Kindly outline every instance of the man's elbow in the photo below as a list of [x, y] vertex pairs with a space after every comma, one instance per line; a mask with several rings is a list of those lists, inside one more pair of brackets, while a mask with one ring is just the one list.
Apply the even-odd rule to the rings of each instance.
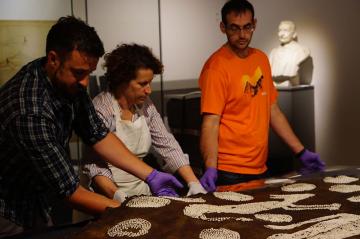
[[205, 113], [204, 113], [202, 117], [202, 127], [205, 128], [217, 128], [219, 126], [220, 120], [220, 116], [215, 114]]

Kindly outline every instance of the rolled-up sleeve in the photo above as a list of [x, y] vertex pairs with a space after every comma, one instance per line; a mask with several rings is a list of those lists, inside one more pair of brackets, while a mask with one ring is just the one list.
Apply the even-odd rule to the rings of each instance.
[[77, 134], [81, 137], [85, 144], [92, 145], [102, 140], [107, 135], [109, 131], [97, 114], [95, 110], [94, 106], [90, 98], [86, 93], [82, 93], [75, 102], [74, 107], [74, 111], [75, 115], [74, 120], [74, 129]]
[[96, 176], [103, 176], [107, 177], [113, 181], [113, 177], [111, 172], [108, 166], [107, 162], [106, 162], [99, 157], [89, 146], [84, 146], [83, 155], [84, 160], [83, 169], [83, 173], [88, 177], [90, 181], [90, 186], [92, 182], [92, 179]]
[[189, 160], [188, 155], [184, 154], [179, 144], [171, 133], [168, 132], [159, 113], [157, 111], [153, 103], [148, 99], [144, 105], [144, 114], [147, 119], [151, 135], [152, 141], [152, 149], [159, 158], [164, 161], [163, 170], [174, 173], [181, 167], [189, 164]]

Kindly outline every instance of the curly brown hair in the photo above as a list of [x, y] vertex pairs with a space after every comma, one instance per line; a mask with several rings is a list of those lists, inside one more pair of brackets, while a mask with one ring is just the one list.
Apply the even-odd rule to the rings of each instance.
[[106, 69], [105, 77], [107, 81], [109, 89], [112, 93], [120, 84], [128, 83], [132, 80], [136, 78], [137, 71], [140, 69], [151, 69], [154, 74], [161, 74], [163, 70], [163, 66], [161, 62], [153, 55], [151, 51], [147, 46], [135, 44], [123, 44], [117, 46], [113, 51], [105, 55], [105, 61], [104, 66]]

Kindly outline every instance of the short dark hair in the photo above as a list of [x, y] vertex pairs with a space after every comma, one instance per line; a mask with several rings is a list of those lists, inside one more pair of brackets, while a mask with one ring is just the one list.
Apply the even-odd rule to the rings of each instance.
[[105, 55], [105, 61], [104, 66], [106, 69], [105, 77], [108, 83], [109, 89], [110, 91], [114, 91], [117, 86], [124, 83], [128, 83], [132, 80], [136, 78], [137, 72], [138, 70], [143, 68], [152, 70], [154, 74], [158, 74], [162, 73], [163, 69], [163, 65], [153, 54], [150, 49], [146, 46], [135, 44], [123, 44], [117, 46], [113, 51]]
[[65, 56], [69, 53], [75, 49], [86, 54], [90, 56], [100, 58], [104, 53], [104, 47], [102, 42], [93, 27], [91, 27], [81, 20], [71, 16], [61, 17], [51, 28], [48, 33], [46, 41], [46, 55], [52, 50], [59, 54], [61, 57]]
[[226, 17], [229, 13], [233, 12], [240, 13], [246, 13], [244, 12], [249, 11], [253, 14], [252, 15], [253, 20], [255, 15], [254, 10], [254, 8], [252, 4], [246, 0], [229, 0], [229, 1], [225, 3], [221, 10], [222, 21], [226, 26], [227, 22]]

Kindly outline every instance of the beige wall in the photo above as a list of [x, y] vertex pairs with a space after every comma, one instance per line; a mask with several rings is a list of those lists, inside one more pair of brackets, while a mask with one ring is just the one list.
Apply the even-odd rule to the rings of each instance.
[[314, 1], [308, 0], [251, 0], [255, 7], [255, 14], [258, 19], [258, 24], [253, 41], [253, 46], [263, 49], [268, 54], [273, 47], [278, 46], [277, 33], [277, 28], [280, 21], [287, 19], [294, 21], [297, 26], [299, 42], [310, 48], [314, 63], [313, 84], [315, 88], [315, 113], [316, 147], [322, 158], [330, 165], [342, 165], [347, 164], [360, 165], [359, 154], [360, 142], [359, 138], [360, 132], [360, 107], [358, 103], [360, 99], [360, 77], [357, 71], [359, 67], [360, 41], [360, 27], [356, 26], [360, 23], [360, 1], [356, 0], [318, 0]]
[[62, 16], [71, 14], [71, 4], [70, 0], [0, 0], [0, 20], [56, 20]]

